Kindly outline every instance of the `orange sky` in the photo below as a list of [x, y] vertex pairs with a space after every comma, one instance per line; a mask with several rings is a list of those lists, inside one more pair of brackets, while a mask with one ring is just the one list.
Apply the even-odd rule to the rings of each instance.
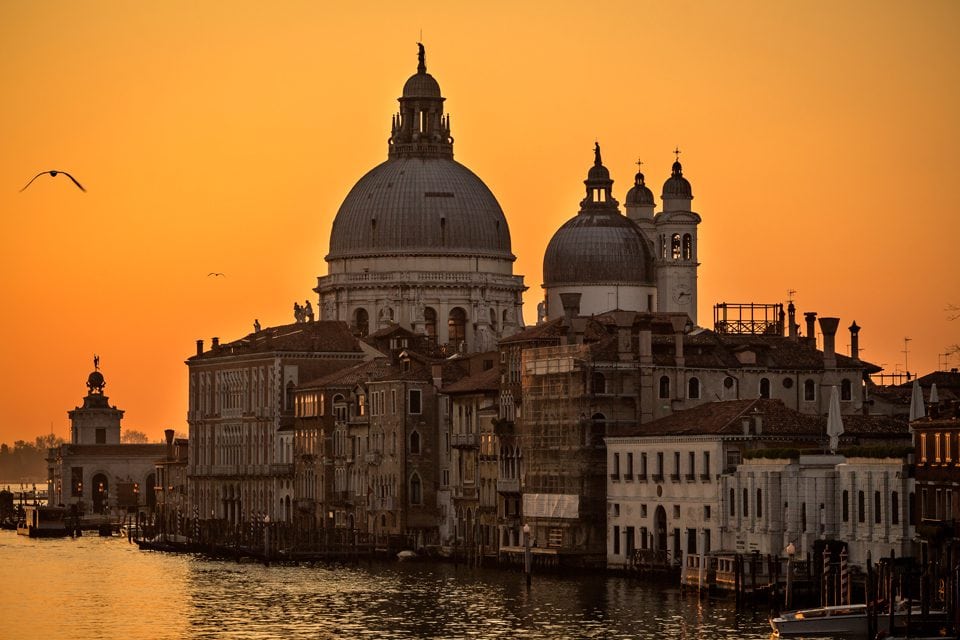
[[[700, 321], [709, 326], [714, 302], [781, 302], [795, 288], [797, 307], [861, 324], [862, 356], [892, 371], [904, 369], [903, 337], [910, 336], [909, 368], [923, 373], [937, 368], [948, 345], [960, 342], [960, 320], [948, 321], [947, 304], [960, 305], [957, 253], [960, 167], [960, 2], [636, 2], [600, 3], [502, 2], [334, 3], [308, 2], [0, 2], [0, 300], [0, 363], [8, 380], [1, 389], [0, 443], [47, 433], [68, 436], [67, 411], [81, 402], [94, 353], [99, 353], [110, 400], [126, 411], [124, 426], [158, 437], [167, 426], [186, 432], [186, 365], [196, 339], [243, 337], [257, 317], [264, 326], [291, 322], [292, 301], [313, 298], [335, 211], [355, 180], [385, 158], [389, 126], [403, 82], [416, 68], [416, 41], [422, 28], [429, 70], [440, 82], [451, 118], [456, 158], [474, 170], [497, 195], [511, 226], [517, 273], [526, 277], [525, 319], [532, 323], [541, 294], [542, 253], [553, 232], [577, 211], [596, 138], [621, 203], [640, 159], [657, 201], [677, 144], [703, 220], [700, 230]], [[62, 177], [40, 179], [22, 194], [17, 192], [37, 171], [67, 169], [89, 189], [83, 194]]]

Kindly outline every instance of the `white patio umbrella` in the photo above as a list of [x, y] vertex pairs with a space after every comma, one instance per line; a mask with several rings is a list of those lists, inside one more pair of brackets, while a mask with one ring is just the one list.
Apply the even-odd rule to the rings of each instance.
[[829, 438], [829, 447], [831, 452], [835, 453], [838, 447], [839, 438], [844, 432], [844, 428], [842, 420], [838, 388], [833, 385], [831, 392], [829, 403], [827, 423], [827, 434]]
[[931, 405], [935, 405], [939, 403], [938, 393], [937, 390], [936, 383], [932, 383], [930, 392], [929, 397], [929, 402]]
[[911, 422], [925, 416], [926, 415], [924, 401], [922, 391], [918, 381], [915, 379], [913, 384], [909, 416]]

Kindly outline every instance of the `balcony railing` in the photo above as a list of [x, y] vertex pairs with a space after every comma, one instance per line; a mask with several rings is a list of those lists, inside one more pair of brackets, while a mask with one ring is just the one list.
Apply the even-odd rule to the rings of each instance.
[[375, 497], [371, 499], [370, 506], [370, 510], [391, 510], [395, 509], [395, 498], [392, 496], [386, 496], [384, 497]]
[[497, 491], [500, 493], [519, 493], [520, 489], [519, 478], [497, 478]]
[[476, 486], [452, 486], [452, 494], [454, 498], [474, 500], [477, 499], [477, 490]]
[[294, 467], [293, 463], [272, 463], [270, 466], [270, 475], [275, 476], [292, 476], [294, 473]]
[[678, 473], [672, 473], [670, 477], [671, 481], [675, 483], [679, 483], [680, 481], [680, 474]]
[[711, 474], [707, 473], [704, 473], [700, 475], [700, 477], [701, 482], [703, 482], [707, 483], [711, 482], [712, 478]]
[[696, 475], [693, 473], [690, 473], [686, 474], [686, 481], [689, 482], [695, 482], [696, 480]]
[[457, 448], [478, 448], [479, 444], [479, 434], [475, 433], [453, 433], [451, 436], [451, 446]]
[[664, 476], [661, 474], [654, 474], [652, 477], [652, 481], [656, 483], [662, 483], [664, 480]]

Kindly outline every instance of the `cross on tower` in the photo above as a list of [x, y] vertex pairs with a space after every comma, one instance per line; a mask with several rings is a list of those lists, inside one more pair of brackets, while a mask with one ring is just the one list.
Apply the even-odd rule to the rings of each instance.
[[636, 163], [638, 167], [638, 170], [640, 170], [643, 163], [643, 161], [639, 159], [638, 160]]
[[679, 161], [679, 156], [681, 153], [681, 151], [677, 145], [673, 153], [676, 155], [676, 160]]

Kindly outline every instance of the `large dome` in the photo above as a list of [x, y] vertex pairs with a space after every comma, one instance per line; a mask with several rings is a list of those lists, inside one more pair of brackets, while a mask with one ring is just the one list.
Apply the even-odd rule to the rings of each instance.
[[653, 285], [655, 280], [652, 252], [641, 232], [632, 221], [616, 213], [580, 214], [570, 219], [554, 234], [545, 252], [543, 267], [544, 287], [572, 284], [597, 284], [608, 283]]
[[392, 157], [369, 172], [356, 183], [342, 204], [333, 223], [328, 260], [353, 257], [393, 255], [470, 255], [514, 259], [507, 222], [500, 206], [488, 187], [469, 169], [448, 157]]

